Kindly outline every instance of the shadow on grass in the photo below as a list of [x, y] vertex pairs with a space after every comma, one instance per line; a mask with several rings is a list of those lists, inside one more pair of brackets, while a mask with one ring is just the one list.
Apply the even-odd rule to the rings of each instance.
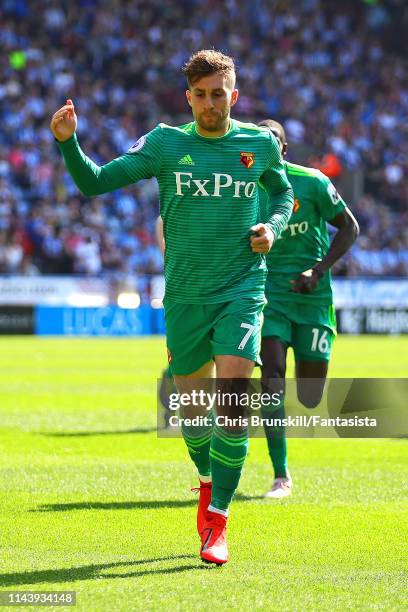
[[59, 583], [98, 579], [128, 578], [131, 577], [137, 578], [145, 575], [162, 574], [170, 574], [194, 570], [207, 570], [212, 568], [212, 566], [203, 565], [199, 560], [196, 564], [180, 565], [167, 568], [156, 568], [145, 569], [138, 571], [132, 571], [125, 573], [104, 573], [104, 570], [112, 570], [115, 568], [125, 568], [168, 561], [197, 558], [195, 555], [186, 554], [188, 555], [182, 555], [123, 562], [110, 563], [58, 569], [37, 570], [24, 572], [4, 573], [0, 575], [0, 587], [46, 583]]
[[104, 435], [119, 435], [142, 434], [157, 432], [159, 427], [155, 426], [156, 427], [142, 427], [126, 430], [91, 431], [65, 432], [35, 432], [39, 435], [49, 437], [62, 438], [71, 437], [69, 438], [78, 437], [102, 436]]
[[59, 512], [77, 510], [118, 510], [141, 509], [147, 510], [165, 508], [177, 508], [194, 506], [198, 503], [196, 499], [188, 500], [160, 500], [113, 502], [79, 502], [56, 504], [44, 504], [35, 509], [30, 510], [30, 512]]
[[[193, 507], [197, 505], [197, 498], [185, 500], [149, 500], [118, 502], [101, 502], [95, 501], [54, 504], [44, 504], [28, 512], [64, 512], [78, 510], [120, 510], [139, 509], [148, 510], [166, 508], [174, 508]], [[249, 496], [238, 494], [233, 498], [237, 501], [250, 501], [259, 499], [263, 499], [263, 496]]]

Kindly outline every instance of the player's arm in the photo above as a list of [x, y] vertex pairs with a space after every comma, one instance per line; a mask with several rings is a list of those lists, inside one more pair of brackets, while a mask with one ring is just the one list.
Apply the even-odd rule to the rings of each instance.
[[72, 100], [67, 100], [67, 104], [62, 107], [53, 115], [50, 126], [64, 159], [67, 168], [77, 186], [84, 195], [89, 196], [103, 194], [125, 186], [144, 178], [149, 178], [158, 174], [160, 163], [160, 136], [156, 130], [139, 140], [137, 144], [127, 153], [102, 166], [95, 164], [82, 150], [76, 137], [77, 118]]
[[323, 275], [348, 251], [356, 239], [359, 233], [359, 226], [357, 221], [350, 210], [346, 205], [331, 182], [325, 177], [320, 183], [318, 199], [321, 214], [328, 223], [337, 229], [326, 256], [312, 268], [303, 272], [295, 281], [293, 285], [293, 291], [301, 293], [310, 293], [314, 291]]
[[327, 222], [337, 229], [327, 254], [321, 261], [315, 265], [313, 269], [317, 274], [321, 276], [333, 266], [350, 248], [355, 241], [359, 234], [359, 226], [357, 221], [351, 211], [347, 207]]
[[156, 221], [155, 228], [156, 241], [161, 251], [162, 255], [164, 255], [165, 245], [163, 227], [163, 221], [161, 217], [162, 216], [158, 216]]
[[269, 200], [269, 213], [266, 223], [262, 223], [255, 225], [250, 229], [258, 235], [251, 237], [251, 246], [253, 251], [263, 253], [268, 253], [275, 239], [276, 240], [287, 225], [293, 210], [294, 197], [292, 188], [287, 178], [282, 158], [276, 138], [271, 135], [271, 154], [268, 167], [261, 177], [260, 182], [268, 194]]

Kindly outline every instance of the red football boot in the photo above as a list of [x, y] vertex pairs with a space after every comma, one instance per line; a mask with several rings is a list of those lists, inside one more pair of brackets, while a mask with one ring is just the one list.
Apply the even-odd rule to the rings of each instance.
[[204, 526], [206, 514], [211, 500], [212, 488], [212, 482], [205, 483], [200, 480], [200, 486], [191, 490], [194, 492], [198, 492], [199, 494], [197, 513], [197, 530], [200, 537]]
[[221, 565], [228, 561], [228, 551], [226, 539], [226, 531], [227, 517], [210, 511], [207, 511], [205, 523], [201, 535], [202, 544], [200, 552], [201, 559], [206, 562]]

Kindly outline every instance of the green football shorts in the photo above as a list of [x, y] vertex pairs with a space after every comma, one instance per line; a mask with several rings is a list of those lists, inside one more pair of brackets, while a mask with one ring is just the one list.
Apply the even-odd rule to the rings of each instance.
[[265, 303], [264, 298], [240, 298], [224, 303], [199, 305], [179, 303], [165, 297], [164, 302], [167, 345], [170, 368], [173, 375], [185, 375], [193, 373], [217, 355], [237, 355], [256, 362], [259, 355], [262, 321], [262, 313]]
[[288, 346], [292, 346], [296, 360], [329, 360], [333, 341], [337, 333], [336, 328], [336, 318], [334, 305], [324, 306], [293, 302], [284, 302], [271, 298], [264, 310], [264, 322], [262, 330], [262, 337], [276, 337]]

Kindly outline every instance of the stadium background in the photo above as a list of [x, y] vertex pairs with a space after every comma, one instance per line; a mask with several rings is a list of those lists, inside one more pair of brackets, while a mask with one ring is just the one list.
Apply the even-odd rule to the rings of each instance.
[[[408, 25], [405, 0], [376, 1], [258, 0], [249, 3], [185, 0], [164, 4], [159, 0], [143, 2], [80, 0], [68, 4], [55, 0], [2, 0], [0, 30], [1, 57], [0, 112], [0, 326], [3, 332], [45, 331], [58, 333], [58, 326], [43, 328], [31, 305], [106, 306], [119, 298], [120, 306], [158, 305], [162, 289], [162, 259], [154, 237], [154, 223], [158, 213], [158, 192], [154, 179], [102, 197], [88, 199], [81, 196], [66, 172], [48, 127], [52, 113], [69, 97], [74, 99], [79, 115], [78, 135], [86, 152], [101, 164], [124, 152], [144, 133], [161, 121], [176, 125], [191, 120], [180, 67], [193, 50], [212, 46], [232, 54], [237, 59], [240, 99], [233, 116], [252, 122], [270, 116], [284, 123], [289, 144], [289, 160], [318, 167], [330, 176], [360, 222], [361, 235], [351, 250], [334, 268], [338, 279], [406, 278], [408, 270], [408, 75], [404, 33]], [[337, 305], [349, 311], [339, 322], [344, 331], [407, 331], [407, 286], [404, 280], [399, 283], [338, 283]], [[163, 331], [162, 320], [154, 313], [154, 323], [125, 324], [130, 333]], [[362, 313], [361, 307], [378, 308], [374, 313]], [[87, 277], [88, 282], [75, 285], [74, 279]]]

